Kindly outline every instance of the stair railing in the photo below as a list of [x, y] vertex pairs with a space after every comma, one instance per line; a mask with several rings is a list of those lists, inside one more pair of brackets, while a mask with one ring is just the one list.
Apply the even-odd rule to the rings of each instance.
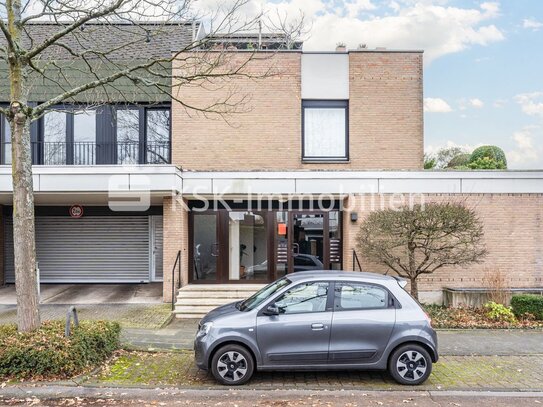
[[354, 248], [352, 251], [352, 259], [353, 263], [352, 267], [353, 271], [356, 271], [356, 264], [358, 267], [358, 271], [362, 272], [362, 267], [356, 252]]
[[[174, 263], [172, 270], [171, 279], [171, 287], [172, 293], [171, 302], [172, 312], [175, 308], [175, 296], [176, 286], [178, 290], [181, 286], [181, 251], [180, 249], [177, 253], [175, 262]], [[178, 271], [178, 276], [177, 283], [176, 285], [175, 279], [175, 274], [176, 270]]]

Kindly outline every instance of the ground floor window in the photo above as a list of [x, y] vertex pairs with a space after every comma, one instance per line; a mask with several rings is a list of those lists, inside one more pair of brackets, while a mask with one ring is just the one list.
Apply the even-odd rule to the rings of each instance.
[[231, 282], [261, 283], [270, 281], [292, 272], [311, 270], [341, 269], [341, 214], [339, 210], [321, 211], [291, 210], [270, 210], [258, 211], [217, 209], [205, 211], [191, 211], [189, 232], [190, 242], [190, 282], [222, 283]]

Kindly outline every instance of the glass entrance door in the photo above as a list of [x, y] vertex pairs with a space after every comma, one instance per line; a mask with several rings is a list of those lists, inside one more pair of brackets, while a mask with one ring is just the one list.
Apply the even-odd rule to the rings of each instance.
[[327, 254], [325, 247], [327, 218], [325, 213], [305, 213], [291, 212], [291, 227], [289, 239], [291, 250], [291, 254], [288, 264], [289, 272], [293, 272], [313, 270], [321, 270], [325, 269], [324, 264], [327, 264]]
[[264, 283], [269, 282], [272, 274], [269, 265], [273, 263], [269, 257], [273, 251], [269, 249], [270, 240], [268, 224], [270, 223], [268, 213], [247, 211], [232, 211], [220, 210], [192, 214], [191, 229], [191, 282], [208, 283]]
[[218, 237], [218, 213], [215, 212], [195, 213], [192, 218], [192, 268], [192, 273], [191, 280], [210, 283], [216, 282], [219, 276], [219, 257], [220, 251]]
[[191, 213], [189, 231], [190, 247], [189, 260], [190, 264], [189, 281], [193, 283], [266, 283], [292, 272], [335, 269], [341, 269], [341, 220], [339, 211], [273, 211], [221, 210]]

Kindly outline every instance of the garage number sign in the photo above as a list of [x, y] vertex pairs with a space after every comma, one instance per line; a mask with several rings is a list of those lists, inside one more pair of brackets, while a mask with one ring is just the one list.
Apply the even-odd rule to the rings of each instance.
[[83, 215], [83, 207], [80, 205], [72, 205], [69, 210], [69, 213], [72, 218], [81, 218]]

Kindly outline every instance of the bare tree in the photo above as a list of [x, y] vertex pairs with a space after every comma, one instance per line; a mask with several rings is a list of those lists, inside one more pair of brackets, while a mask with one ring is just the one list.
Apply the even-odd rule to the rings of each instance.
[[311, 25], [307, 20], [305, 15], [300, 9], [298, 16], [291, 16], [286, 13], [281, 13], [277, 8], [273, 14], [266, 14], [262, 24], [259, 20], [260, 30], [262, 26], [271, 32], [274, 37], [279, 38], [285, 49], [295, 49], [299, 48], [301, 42], [305, 41], [308, 39], [311, 29]]
[[[18, 329], [26, 332], [40, 326], [36, 265], [33, 185], [30, 129], [31, 123], [62, 104], [87, 103], [102, 104], [113, 100], [131, 102], [151, 99], [159, 94], [179, 103], [187, 109], [223, 116], [238, 110], [245, 98], [232, 92], [207, 106], [198, 106], [187, 104], [180, 89], [186, 86], [203, 86], [228, 77], [253, 75], [247, 69], [253, 59], [270, 58], [254, 52], [231, 60], [229, 53], [205, 45], [209, 40], [220, 34], [234, 34], [255, 26], [260, 17], [242, 18], [239, 12], [246, 0], [235, 0], [204, 19], [213, 21], [211, 32], [202, 36], [196, 19], [191, 0], [0, 0], [0, 65], [7, 65], [9, 81], [9, 107], [0, 107], [0, 111], [8, 120], [11, 132], [13, 188], [14, 247]], [[142, 48], [153, 50], [153, 39], [172, 36], [172, 27], [186, 24], [192, 24], [192, 37], [183, 42], [172, 39], [172, 49], [139, 57], [138, 50]], [[58, 90], [54, 95], [44, 91], [42, 98], [29, 100], [30, 93], [51, 85]], [[101, 36], [103, 27], [107, 27], [107, 36]], [[260, 77], [268, 73], [258, 72]], [[53, 158], [59, 154], [52, 151]]]
[[357, 247], [366, 258], [386, 266], [400, 276], [410, 280], [411, 294], [418, 299], [418, 288], [417, 279], [420, 275], [432, 273], [445, 266], [461, 266], [476, 262], [481, 262], [487, 253], [483, 243], [483, 226], [473, 210], [459, 203], [430, 203], [425, 205], [404, 206], [398, 210], [388, 209], [373, 212], [364, 220], [357, 237]]

